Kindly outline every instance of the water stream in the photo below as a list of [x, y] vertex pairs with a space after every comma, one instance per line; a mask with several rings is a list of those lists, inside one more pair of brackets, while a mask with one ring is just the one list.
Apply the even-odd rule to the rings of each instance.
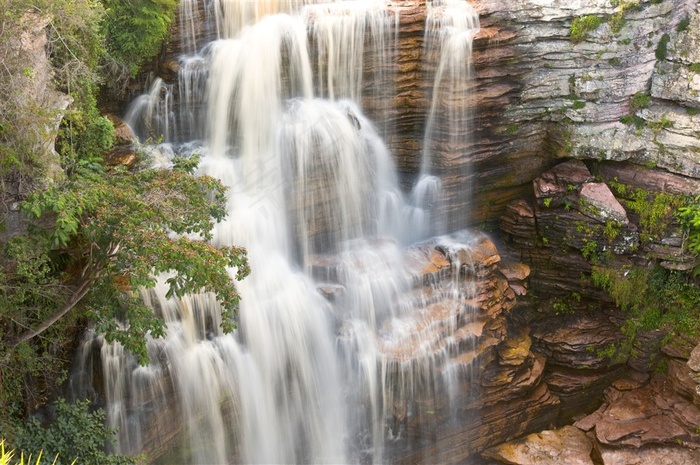
[[[430, 399], [454, 395], [455, 366], [447, 360], [464, 347], [464, 337], [455, 333], [457, 320], [468, 318], [470, 287], [457, 271], [428, 283], [417, 266], [439, 242], [444, 250], [469, 248], [468, 234], [449, 234], [439, 203], [445, 200], [440, 176], [432, 171], [436, 134], [447, 132], [447, 147], [457, 147], [456, 139], [468, 137], [466, 109], [471, 40], [478, 27], [478, 17], [465, 1], [428, 2], [425, 56], [435, 73], [421, 167], [412, 192], [401, 192], [393, 157], [383, 142], [391, 129], [390, 106], [373, 110], [371, 120], [362, 109], [366, 101], [392, 101], [400, 21], [398, 10], [383, 1], [313, 2], [309, 1], [183, 0], [180, 6], [181, 49], [178, 83], [153, 80], [150, 91], [132, 103], [127, 119], [143, 141], [163, 139], [149, 148], [166, 161], [173, 156], [203, 155], [198, 172], [216, 177], [229, 187], [227, 219], [216, 227], [213, 242], [247, 247], [252, 274], [238, 285], [242, 298], [238, 330], [226, 336], [219, 331], [220, 310], [212, 295], [193, 295], [181, 300], [167, 299], [163, 283], [142, 296], [168, 323], [167, 337], [149, 342], [151, 364], [142, 368], [118, 346], [89, 333], [72, 382], [85, 397], [102, 391], [110, 424], [120, 430], [117, 450], [130, 453], [146, 451], [159, 463], [380, 463], [391, 461], [393, 450], [414, 446], [424, 438], [410, 432], [409, 419], [431, 414]], [[99, 382], [93, 381], [95, 351], [100, 361]], [[462, 267], [454, 258], [452, 270]]]

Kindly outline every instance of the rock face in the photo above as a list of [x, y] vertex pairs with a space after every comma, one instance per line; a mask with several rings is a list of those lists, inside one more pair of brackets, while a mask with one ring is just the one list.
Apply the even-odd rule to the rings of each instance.
[[489, 449], [482, 454], [485, 458], [497, 460], [503, 463], [515, 465], [594, 465], [591, 458], [592, 442], [581, 430], [570, 426], [566, 426], [558, 430], [547, 430], [540, 433], [532, 434], [520, 439]]
[[[49, 185], [63, 175], [58, 154], [54, 151], [54, 141], [64, 111], [72, 101], [71, 97], [55, 90], [53, 79], [53, 70], [47, 50], [47, 28], [51, 18], [32, 12], [25, 12], [17, 22], [5, 21], [3, 38], [8, 39], [2, 45], [2, 57], [3, 70], [0, 76], [0, 84], [3, 88], [3, 100], [0, 105], [0, 142], [3, 146], [2, 157], [9, 157], [3, 172], [3, 196], [2, 201], [5, 206], [0, 213], [0, 240], [25, 231], [26, 223], [19, 213], [19, 201], [36, 188]], [[10, 157], [13, 151], [33, 153], [36, 161], [33, 168], [36, 173], [35, 179], [27, 179], [22, 176], [5, 174], [12, 171], [13, 162]], [[27, 115], [37, 116], [36, 108], [43, 109], [45, 117], [35, 120], [28, 120]]]

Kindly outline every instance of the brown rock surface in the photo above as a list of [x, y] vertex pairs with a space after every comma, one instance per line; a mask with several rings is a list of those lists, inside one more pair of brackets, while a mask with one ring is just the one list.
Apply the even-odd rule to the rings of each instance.
[[506, 464], [519, 465], [592, 465], [591, 452], [593, 448], [591, 440], [580, 430], [572, 426], [565, 426], [557, 430], [548, 430], [526, 436], [486, 450], [481, 455], [488, 459], [493, 459]]
[[594, 424], [596, 440], [607, 446], [627, 446], [638, 447], [661, 444], [670, 445], [683, 445], [693, 448], [700, 448], [700, 437], [695, 430], [700, 421], [700, 410], [694, 405], [674, 392], [668, 379], [657, 375], [647, 386], [629, 391], [620, 391], [612, 387], [606, 393], [606, 401], [597, 412], [577, 423], [582, 426]]
[[665, 445], [663, 446], [648, 446], [637, 448], [614, 448], [602, 446], [599, 448], [603, 465], [698, 465], [700, 462], [700, 450], [692, 450], [679, 446]]

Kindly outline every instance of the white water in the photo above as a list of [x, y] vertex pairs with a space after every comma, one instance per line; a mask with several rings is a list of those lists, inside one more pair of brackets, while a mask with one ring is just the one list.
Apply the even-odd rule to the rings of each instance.
[[[155, 80], [151, 92], [135, 102], [127, 118], [144, 138], [163, 136], [168, 150], [187, 156], [194, 151], [204, 155], [198, 172], [217, 177], [229, 188], [227, 220], [216, 226], [213, 243], [246, 246], [252, 274], [237, 285], [242, 296], [238, 330], [229, 336], [219, 333], [220, 309], [211, 295], [196, 295], [180, 300], [166, 299], [163, 284], [143, 297], [169, 324], [166, 338], [149, 342], [152, 364], [141, 368], [118, 347], [100, 343], [105, 397], [110, 425], [120, 428], [118, 451], [157, 450], [161, 443], [182, 446], [163, 455], [163, 463], [292, 463], [380, 463], [390, 459], [387, 450], [410, 446], [407, 421], [420, 416], [427, 400], [454, 394], [455, 365], [447, 362], [463, 342], [455, 335], [456, 323], [468, 313], [469, 286], [457, 279], [423, 285], [421, 275], [408, 265], [420, 255], [419, 249], [405, 247], [443, 231], [434, 212], [441, 197], [440, 178], [430, 173], [431, 141], [425, 142], [423, 169], [412, 197], [400, 192], [393, 160], [381, 138], [390, 129], [381, 111], [376, 113], [377, 125], [362, 113], [363, 100], [391, 97], [399, 18], [383, 1], [356, 1], [327, 4], [293, 1], [190, 0], [181, 2], [181, 41], [189, 55], [181, 58], [177, 87]], [[446, 6], [431, 3], [427, 28], [430, 44], [426, 55], [438, 54], [435, 101], [429, 111], [426, 139], [433, 137], [439, 114], [455, 115], [448, 100], [462, 100], [466, 76], [454, 70], [469, 62], [463, 37], [470, 39], [479, 23], [466, 3], [450, 1]], [[195, 33], [203, 14], [212, 42], [202, 45]], [[175, 433], [178, 439], [169, 442], [162, 436]]]

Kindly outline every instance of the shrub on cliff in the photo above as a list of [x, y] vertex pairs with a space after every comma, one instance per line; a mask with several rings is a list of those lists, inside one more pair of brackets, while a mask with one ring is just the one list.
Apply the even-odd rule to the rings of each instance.
[[177, 4], [177, 0], [134, 0], [127, 2], [120, 0], [101, 0], [107, 11], [105, 22], [105, 33], [109, 52], [116, 60], [126, 65], [131, 76], [134, 77], [144, 62], [153, 58], [159, 53], [164, 42], [167, 37]]

